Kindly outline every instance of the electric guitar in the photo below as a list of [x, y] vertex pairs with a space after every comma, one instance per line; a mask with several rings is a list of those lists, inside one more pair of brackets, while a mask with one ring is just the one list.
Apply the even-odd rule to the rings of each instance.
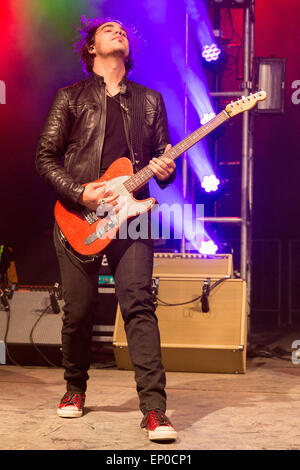
[[[154, 198], [149, 198], [141, 201], [134, 198], [134, 193], [145, 185], [154, 175], [148, 164], [134, 175], [131, 161], [123, 156], [111, 164], [103, 176], [95, 182], [105, 182], [107, 191], [111, 191], [113, 195], [119, 195], [119, 200], [123, 204], [117, 215], [111, 210], [107, 211], [99, 206], [96, 212], [82, 206], [82, 210], [68, 210], [60, 201], [56, 202], [54, 213], [56, 221], [62, 233], [74, 250], [80, 254], [86, 256], [99, 254], [115, 237], [121, 226], [127, 219], [137, 216], [150, 210], [156, 202]], [[257, 102], [266, 99], [266, 92], [262, 90], [225, 106], [227, 107], [206, 124], [202, 126], [162, 155], [174, 160], [227, 120], [239, 113], [249, 110], [255, 106]]]

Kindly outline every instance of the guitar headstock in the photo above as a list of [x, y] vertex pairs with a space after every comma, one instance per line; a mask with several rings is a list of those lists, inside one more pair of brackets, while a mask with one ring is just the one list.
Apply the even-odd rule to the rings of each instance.
[[266, 99], [267, 95], [265, 91], [261, 90], [255, 94], [251, 94], [239, 100], [234, 102], [227, 105], [225, 109], [231, 118], [232, 117], [237, 114], [251, 109], [252, 108], [256, 105], [258, 101], [262, 101]]

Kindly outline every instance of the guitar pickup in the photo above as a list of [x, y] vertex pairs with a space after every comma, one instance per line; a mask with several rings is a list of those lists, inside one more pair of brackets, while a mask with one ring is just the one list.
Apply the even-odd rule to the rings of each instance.
[[96, 212], [90, 210], [86, 208], [86, 209], [82, 211], [82, 214], [85, 220], [91, 225], [96, 222], [98, 221], [98, 216], [97, 218]]

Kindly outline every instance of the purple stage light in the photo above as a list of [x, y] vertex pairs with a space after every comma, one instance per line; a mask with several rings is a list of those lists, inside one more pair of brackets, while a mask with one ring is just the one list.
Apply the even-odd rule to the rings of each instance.
[[216, 116], [215, 112], [212, 112], [208, 113], [204, 113], [203, 117], [200, 119], [201, 125], [203, 125], [210, 121], [211, 120]]
[[215, 44], [210, 44], [212, 45], [206, 45], [203, 47], [202, 56], [207, 62], [217, 61], [221, 53], [221, 49]]
[[214, 175], [210, 175], [208, 176], [204, 176], [204, 177], [201, 184], [202, 188], [207, 192], [210, 192], [217, 191], [220, 183], [220, 180]]
[[207, 255], [216, 253], [218, 249], [218, 246], [211, 240], [207, 241], [202, 241], [200, 247], [199, 252], [202, 254], [207, 254]]

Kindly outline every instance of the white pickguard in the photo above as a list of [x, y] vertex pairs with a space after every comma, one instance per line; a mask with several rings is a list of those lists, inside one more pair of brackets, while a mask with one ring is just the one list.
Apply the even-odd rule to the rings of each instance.
[[147, 211], [152, 207], [155, 202], [153, 198], [143, 201], [138, 201], [133, 198], [131, 193], [125, 188], [124, 183], [131, 177], [126, 175], [114, 178], [106, 182], [106, 189], [111, 191], [115, 195], [120, 195], [119, 200], [123, 206], [120, 212], [126, 216], [126, 218], [138, 215]]
[[106, 190], [111, 191], [113, 195], [119, 195], [118, 203], [121, 205], [121, 209], [115, 214], [113, 210], [115, 206], [99, 206], [97, 210], [97, 216], [100, 217], [108, 212], [107, 216], [101, 219], [101, 223], [97, 226], [97, 238], [105, 238], [108, 231], [115, 227], [119, 227], [126, 220], [131, 217], [137, 216], [148, 211], [155, 203], [155, 199], [151, 198], [139, 201], [134, 199], [131, 193], [125, 188], [124, 183], [131, 177], [126, 175], [114, 178], [106, 182]]

